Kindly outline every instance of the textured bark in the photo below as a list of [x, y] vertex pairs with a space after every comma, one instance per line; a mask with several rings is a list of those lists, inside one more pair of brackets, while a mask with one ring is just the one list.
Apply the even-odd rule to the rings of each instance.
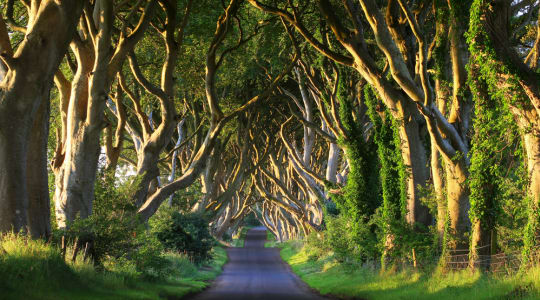
[[444, 195], [443, 169], [441, 164], [441, 160], [439, 152], [435, 144], [431, 144], [431, 172], [433, 181], [433, 185], [435, 196], [437, 203], [437, 210], [436, 223], [437, 232], [439, 236], [439, 242], [442, 243], [444, 235], [445, 225], [447, 214], [447, 206]]
[[62, 162], [61, 170], [62, 184], [56, 187], [57, 194], [55, 195], [57, 224], [60, 228], [66, 227], [68, 222], [73, 221], [77, 215], [84, 218], [91, 214], [94, 195], [94, 187], [100, 151], [100, 138], [102, 130], [107, 126], [104, 120], [104, 111], [111, 85], [127, 56], [143, 36], [153, 14], [156, 1], [149, 1], [144, 10], [135, 29], [128, 36], [125, 32], [121, 32], [115, 49], [111, 44], [111, 37], [113, 33], [113, 6], [112, 2], [102, 0], [94, 2], [94, 11], [85, 10], [86, 17], [95, 21], [88, 26], [93, 27], [82, 37], [72, 43], [72, 49], [77, 58], [78, 68], [72, 83], [72, 88], [67, 120], [67, 136], [65, 146], [65, 157]]
[[424, 187], [429, 177], [428, 169], [426, 168], [427, 162], [427, 157], [425, 149], [420, 136], [419, 126], [417, 121], [411, 117], [404, 121], [399, 123], [406, 123], [398, 126], [398, 130], [401, 141], [401, 150], [403, 162], [408, 174], [406, 178], [407, 202], [407, 214], [406, 219], [411, 224], [418, 222], [428, 226], [431, 222], [431, 217], [428, 208], [420, 202], [420, 198], [419, 187]]
[[532, 130], [532, 131], [524, 135], [524, 146], [526, 154], [527, 164], [527, 170], [529, 177], [528, 195], [535, 205], [537, 210], [540, 206], [540, 135], [539, 130]]
[[57, 1], [47, 0], [35, 5], [29, 18], [31, 24], [26, 30], [26, 35], [13, 56], [4, 53], [2, 59], [9, 69], [1, 83], [0, 102], [0, 231], [12, 230], [17, 231], [23, 230], [27, 226], [28, 207], [29, 203], [27, 183], [27, 167], [30, 133], [37, 112], [42, 103], [46, 101], [52, 84], [53, 77], [72, 37], [82, 9], [82, 1]]
[[448, 214], [450, 221], [450, 234], [455, 236], [455, 244], [446, 245], [451, 249], [468, 249], [468, 241], [465, 234], [470, 231], [471, 225], [468, 213], [470, 207], [469, 198], [469, 190], [466, 181], [468, 177], [468, 168], [461, 159], [459, 163], [449, 163], [451, 162], [445, 158], [447, 199], [448, 205]]
[[50, 205], [47, 164], [47, 150], [49, 127], [50, 103], [48, 99], [49, 95], [44, 95], [44, 100], [38, 109], [31, 132], [28, 152], [27, 171], [27, 182], [29, 199], [28, 208], [28, 228], [30, 235], [34, 238], [42, 238], [46, 239], [51, 235], [50, 210]]
[[[93, 198], [93, 189], [97, 167], [97, 161], [99, 154], [99, 140], [100, 130], [89, 130], [94, 133], [90, 139], [85, 139], [85, 134], [88, 138], [88, 130], [85, 125], [89, 94], [89, 80], [95, 57], [92, 49], [89, 44], [72, 43], [72, 49], [75, 55], [78, 67], [71, 84], [71, 89], [67, 113], [66, 134], [63, 157], [57, 174], [55, 198], [55, 214], [59, 228], [67, 227], [67, 222], [73, 221], [78, 213], [82, 219], [90, 215]], [[93, 138], [97, 139], [92, 145], [88, 144]]]

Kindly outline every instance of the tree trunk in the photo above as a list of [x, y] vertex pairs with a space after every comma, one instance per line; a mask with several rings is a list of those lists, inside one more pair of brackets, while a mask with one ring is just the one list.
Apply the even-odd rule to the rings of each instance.
[[527, 170], [529, 179], [528, 190], [528, 195], [530, 203], [529, 206], [529, 223], [528, 228], [529, 232], [526, 233], [529, 245], [525, 245], [528, 247], [534, 247], [540, 244], [540, 129], [525, 131], [523, 139], [526, 156]]
[[29, 16], [31, 23], [22, 42], [13, 56], [4, 53], [3, 60], [8, 63], [9, 70], [1, 83], [0, 102], [0, 231], [21, 231], [27, 226], [27, 209], [29, 204], [27, 184], [27, 158], [29, 148], [30, 132], [37, 111], [51, 87], [53, 76], [56, 71], [72, 37], [78, 19], [82, 11], [82, 1], [49, 1], [41, 1], [38, 11]]
[[[11, 116], [15, 119], [19, 119], [19, 122], [0, 117], [1, 122], [0, 127], [1, 132], [0, 137], [0, 232], [13, 231], [18, 232], [26, 229], [28, 199], [28, 192], [26, 184], [26, 169], [28, 140], [27, 138], [29, 130], [27, 126], [28, 121], [23, 119], [30, 119], [29, 116], [25, 118], [19, 114], [14, 114], [12, 110]], [[3, 123], [7, 120], [11, 125]], [[1, 100], [5, 101], [7, 97]]]
[[90, 215], [94, 194], [94, 184], [100, 150], [99, 140], [102, 127], [95, 128], [86, 125], [90, 94], [89, 80], [92, 76], [93, 63], [95, 59], [93, 51], [88, 44], [71, 44], [76, 57], [78, 66], [77, 71], [73, 78], [67, 116], [66, 140], [64, 146], [65, 152], [61, 167], [56, 175], [55, 209], [58, 228], [64, 228], [78, 216], [84, 219]]
[[399, 133], [401, 141], [401, 149], [403, 162], [407, 170], [406, 178], [407, 182], [407, 220], [409, 224], [413, 224], [417, 222], [427, 225], [431, 225], [431, 217], [428, 208], [420, 202], [420, 195], [418, 190], [419, 186], [424, 187], [429, 177], [427, 166], [427, 155], [423, 144], [421, 140], [418, 122], [412, 116], [404, 118], [403, 122], [399, 122]]
[[448, 250], [468, 250], [468, 241], [465, 234], [470, 231], [471, 225], [468, 212], [470, 208], [469, 197], [469, 191], [467, 183], [468, 171], [464, 157], [455, 162], [450, 159], [445, 159], [446, 181], [448, 208], [450, 237], [446, 246]]
[[27, 166], [27, 179], [29, 203], [28, 204], [28, 230], [33, 238], [42, 238], [46, 239], [51, 235], [50, 212], [50, 203], [48, 182], [47, 159], [47, 149], [49, 129], [50, 101], [49, 103], [48, 94], [43, 96], [44, 100], [41, 104], [36, 115], [30, 137]]
[[443, 169], [441, 163], [439, 151], [435, 143], [431, 143], [431, 172], [433, 180], [433, 186], [436, 200], [437, 204], [437, 216], [436, 225], [437, 231], [439, 238], [439, 243], [441, 246], [444, 236], [445, 225], [447, 214], [446, 205], [447, 207], [446, 199], [444, 196], [444, 192]]
[[337, 183], [337, 172], [338, 168], [339, 160], [340, 149], [338, 145], [334, 143], [330, 143], [327, 166], [326, 170], [326, 174], [325, 179], [333, 183]]

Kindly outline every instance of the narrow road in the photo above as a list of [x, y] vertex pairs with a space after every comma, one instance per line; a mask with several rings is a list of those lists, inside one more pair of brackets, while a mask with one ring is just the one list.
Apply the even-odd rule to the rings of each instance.
[[305, 284], [295, 275], [291, 272], [286, 264], [279, 255], [279, 249], [273, 248], [264, 248], [266, 237], [266, 228], [258, 227], [248, 231], [243, 248], [227, 248], [229, 260], [221, 274], [210, 288], [192, 298], [196, 300], [237, 300], [248, 299], [269, 300], [273, 299], [284, 300], [324, 300], [319, 296], [313, 294]]

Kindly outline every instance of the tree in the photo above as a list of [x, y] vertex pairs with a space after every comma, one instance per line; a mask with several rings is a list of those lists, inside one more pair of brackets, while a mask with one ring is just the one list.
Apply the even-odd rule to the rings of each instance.
[[[24, 230], [28, 224], [32, 236], [47, 236], [50, 232], [50, 225], [47, 220], [49, 203], [47, 189], [42, 188], [46, 166], [42, 150], [46, 134], [48, 102], [49, 93], [54, 75], [74, 33], [83, 5], [83, 1], [57, 1], [47, 0], [43, 1], [24, 2], [28, 13], [28, 24], [27, 28], [15, 24], [14, 28], [24, 32], [24, 39], [13, 52], [12, 44], [4, 21], [0, 22], [2, 70], [5, 75], [2, 79], [0, 97], [0, 169], [2, 173], [0, 177], [0, 231], [17, 231]], [[12, 19], [14, 1], [8, 1], [8, 20]], [[29, 161], [30, 155], [36, 155], [37, 161]], [[33, 174], [41, 174], [36, 178]], [[30, 131], [35, 128], [33, 135]]]

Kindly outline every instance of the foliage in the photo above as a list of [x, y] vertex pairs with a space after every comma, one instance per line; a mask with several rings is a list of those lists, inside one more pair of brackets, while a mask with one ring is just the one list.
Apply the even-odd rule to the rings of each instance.
[[[373, 239], [374, 229], [369, 222], [371, 216], [380, 204], [380, 187], [378, 177], [378, 163], [376, 158], [375, 145], [371, 142], [365, 140], [361, 126], [354, 116], [353, 100], [346, 92], [343, 78], [338, 83], [337, 100], [339, 104], [339, 117], [346, 132], [346, 136], [339, 137], [338, 141], [343, 149], [350, 168], [346, 184], [343, 188], [343, 193], [333, 197], [341, 214], [334, 219], [328, 218], [327, 230], [338, 229], [330, 224], [332, 220], [340, 223], [348, 228], [347, 235], [351, 235], [347, 240], [333, 240], [336, 244], [334, 250], [341, 246], [345, 247], [343, 251], [348, 252], [354, 247], [355, 257], [365, 259], [373, 256], [372, 245], [368, 245]], [[353, 242], [357, 242], [357, 246], [346, 245]], [[342, 75], [347, 74], [342, 71]]]
[[371, 87], [366, 85], [364, 89], [364, 97], [368, 110], [368, 114], [373, 124], [374, 137], [374, 141], [377, 145], [377, 151], [378, 157], [381, 167], [379, 173], [382, 191], [383, 204], [380, 210], [380, 217], [377, 223], [380, 230], [380, 235], [379, 240], [380, 250], [383, 254], [381, 260], [384, 268], [386, 261], [401, 257], [404, 253], [408, 253], [412, 248], [410, 243], [406, 243], [402, 240], [405, 234], [414, 236], [416, 234], [405, 229], [409, 227], [405, 222], [407, 194], [406, 187], [406, 171], [401, 154], [401, 143], [395, 122], [387, 108], [382, 111], [382, 103], [379, 102], [375, 92]]
[[261, 225], [260, 221], [256, 218], [255, 213], [252, 212], [247, 215], [247, 216], [243, 218], [242, 223], [242, 225], [250, 227], [261, 226]]
[[136, 220], [136, 207], [132, 202], [130, 198], [130, 185], [126, 184], [117, 186], [115, 179], [111, 174], [105, 174], [96, 181], [95, 192], [92, 215], [85, 219], [77, 218], [72, 224], [68, 224], [68, 230], [64, 233], [73, 240], [84, 246], [88, 243], [92, 250], [93, 258], [97, 264], [104, 256], [120, 257], [127, 253], [135, 250], [137, 233], [141, 231]]
[[120, 184], [111, 174], [105, 173], [103, 177], [99, 178], [96, 183], [93, 212], [91, 216], [84, 219], [78, 218], [72, 222], [66, 231], [55, 232], [57, 243], [61, 235], [65, 235], [69, 240], [73, 241], [73, 247], [79, 247], [81, 252], [88, 250], [88, 254], [99, 268], [113, 266], [119, 270], [124, 270], [135, 276], [140, 276], [148, 280], [156, 280], [165, 278], [170, 271], [166, 260], [161, 256], [164, 249], [160, 241], [141, 224], [137, 220], [135, 205], [131, 201], [131, 183]]
[[332, 256], [327, 254], [316, 260], [312, 259], [307, 245], [297, 241], [289, 241], [281, 245], [281, 257], [290, 264], [293, 271], [312, 288], [324, 295], [331, 295], [338, 298], [383, 299], [509, 299], [538, 299], [540, 295], [540, 268], [536, 267], [524, 273], [498, 276], [483, 274], [466, 270], [444, 274], [435, 273], [430, 267], [422, 271], [411, 269], [405, 269], [399, 272], [380, 272], [367, 266], [357, 266], [352, 267], [346, 263], [341, 263]]
[[163, 244], [166, 249], [186, 254], [194, 263], [199, 264], [211, 258], [210, 252], [215, 243], [215, 241], [211, 235], [209, 230], [208, 221], [202, 214], [194, 213], [185, 213], [173, 212], [156, 219], [151, 225], [156, 236]]
[[[487, 229], [494, 227], [495, 219], [502, 203], [508, 203], [507, 199], [500, 199], [504, 194], [502, 186], [502, 181], [509, 177], [515, 178], [513, 185], [519, 188], [524, 186], [523, 179], [527, 177], [521, 165], [523, 151], [519, 141], [512, 141], [525, 132], [518, 132], [509, 111], [511, 107], [518, 110], [526, 108], [528, 104], [527, 98], [519, 83], [524, 74], [511, 62], [509, 57], [499, 58], [494, 43], [486, 30], [485, 15], [490, 9], [490, 2], [483, 0], [475, 0], [472, 5], [469, 29], [467, 33], [467, 39], [471, 56], [469, 71], [471, 75], [470, 85], [475, 101], [475, 107], [478, 111], [475, 120], [475, 128], [476, 132], [473, 142], [473, 153], [471, 171], [471, 202], [472, 218], [480, 220]], [[536, 204], [532, 203], [529, 209], [529, 219], [525, 232], [524, 242], [526, 251], [536, 244], [535, 237], [539, 227], [538, 216], [534, 214]], [[517, 145], [504, 156], [505, 151], [501, 152], [508, 144]], [[499, 138], [501, 134], [509, 134], [503, 139]], [[505, 79], [501, 86], [501, 78]], [[514, 161], [518, 161], [516, 168]], [[511, 167], [506, 170], [505, 165]], [[506, 164], [503, 159], [509, 160]]]
[[213, 258], [208, 267], [203, 270], [198, 269], [186, 256], [175, 253], [165, 253], [163, 257], [169, 267], [170, 272], [168, 276], [157, 281], [141, 277], [133, 261], [123, 261], [124, 258], [115, 259], [107, 258], [103, 263], [105, 269], [98, 270], [91, 264], [80, 259], [73, 262], [65, 262], [62, 257], [59, 248], [52, 243], [47, 243], [41, 240], [33, 240], [25, 236], [8, 233], [0, 236], [0, 279], [1, 299], [44, 299], [48, 300], [89, 299], [103, 299], [107, 300], [126, 299], [178, 299], [189, 293], [198, 292], [205, 288], [221, 271], [222, 267], [226, 261], [226, 250], [219, 246], [213, 249], [212, 254]]

